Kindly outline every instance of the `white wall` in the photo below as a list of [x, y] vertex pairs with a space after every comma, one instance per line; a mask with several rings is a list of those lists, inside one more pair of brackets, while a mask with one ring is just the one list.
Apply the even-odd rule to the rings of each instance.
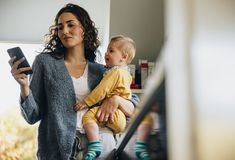
[[48, 31], [49, 26], [52, 25], [56, 14], [61, 7], [70, 2], [79, 4], [86, 9], [99, 29], [99, 36], [102, 42], [101, 49], [102, 54], [106, 49], [109, 37], [118, 34], [124, 34], [130, 36], [136, 41], [137, 47], [137, 55], [135, 59], [136, 61], [140, 58], [148, 59], [154, 61], [162, 46], [164, 37], [164, 33], [163, 0], [120, 0], [116, 1], [116, 0], [75, 0], [68, 1], [64, 0], [39, 0], [41, 1], [23, 0], [19, 1], [15, 0], [9, 0], [5, 1], [0, 1], [0, 21], [1, 25], [0, 36], [0, 42], [34, 43], [43, 43], [43, 37]]
[[158, 54], [163, 45], [164, 33], [164, 20], [163, 11], [164, 5], [163, 7], [164, 0], [111, 0], [110, 27], [110, 37], [111, 37], [117, 34], [121, 34], [129, 36], [135, 40], [137, 47], [137, 53], [134, 62], [137, 63], [139, 58], [147, 59], [151, 61], [155, 61]]
[[77, 4], [81, 6], [87, 10], [90, 15], [92, 20], [95, 22], [96, 26], [99, 30], [100, 35], [99, 35], [104, 45], [106, 45], [108, 41], [109, 34], [109, 28], [110, 0], [72, 0], [68, 1], [64, 0], [39, 0], [41, 1], [23, 0], [20, 1], [16, 0], [8, 0], [6, 1], [0, 1], [0, 21], [1, 25], [0, 34], [0, 42], [8, 42], [31, 43], [42, 43], [43, 37], [48, 31], [49, 26], [53, 24], [54, 19], [59, 9], [69, 2]]

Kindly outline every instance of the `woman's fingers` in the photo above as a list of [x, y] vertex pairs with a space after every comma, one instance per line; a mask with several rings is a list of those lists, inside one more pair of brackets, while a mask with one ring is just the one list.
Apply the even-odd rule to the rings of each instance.
[[104, 117], [104, 122], [107, 122], [109, 118], [109, 115], [107, 113]]
[[8, 62], [11, 67], [13, 66], [13, 63], [16, 57], [15, 56], [11, 58]]
[[99, 119], [100, 122], [104, 122], [105, 117], [105, 113], [103, 112], [101, 112]]
[[20, 74], [24, 71], [32, 70], [32, 68], [30, 67], [18, 68], [19, 64], [23, 62], [25, 59], [24, 57], [16, 61], [15, 60], [16, 57], [11, 58], [8, 62], [10, 64], [11, 68], [11, 72], [14, 77], [19, 74]]
[[27, 75], [25, 74], [18, 74], [13, 77], [16, 79], [20, 79], [27, 78]]
[[111, 124], [114, 120], [114, 114], [110, 114], [108, 119]]
[[101, 112], [100, 107], [96, 113], [96, 117], [98, 120], [101, 114]]
[[21, 72], [32, 70], [32, 68], [30, 67], [23, 67], [25, 68], [12, 69], [11, 72], [13, 76], [16, 75], [23, 73]]
[[26, 74], [22, 73], [22, 72], [30, 70], [32, 70], [32, 68], [31, 67], [27, 67], [21, 68], [18, 67], [20, 63], [22, 63], [25, 59], [26, 58], [22, 58], [16, 61], [16, 57], [15, 56], [11, 58], [8, 62], [11, 67], [11, 73], [14, 79], [19, 83], [21, 87], [25, 87], [24, 88], [29, 86], [28, 81], [28, 76]]
[[114, 117], [113, 117], [116, 110], [117, 110], [118, 106], [117, 99], [114, 98], [114, 95], [113, 97], [107, 98], [103, 101], [102, 105], [100, 106], [97, 113], [96, 114], [97, 119], [101, 122], [106, 122], [108, 121], [113, 122]]
[[96, 119], [97, 117], [98, 121], [103, 122], [104, 120], [105, 114], [102, 109], [102, 107], [99, 107], [99, 108], [96, 114]]
[[23, 56], [22, 58], [14, 62], [13, 61], [12, 68], [16, 68], [17, 69], [20, 63], [21, 64], [25, 59]]
[[96, 114], [96, 119], [97, 117], [98, 121], [103, 122], [107, 122], [110, 118], [110, 114], [106, 112], [103, 110], [101, 109], [103, 108], [99, 108], [99, 109]]

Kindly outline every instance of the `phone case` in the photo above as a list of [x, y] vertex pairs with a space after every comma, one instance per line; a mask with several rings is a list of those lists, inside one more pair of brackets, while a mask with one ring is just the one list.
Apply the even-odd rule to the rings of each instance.
[[[15, 56], [16, 56], [15, 62], [16, 61], [22, 58], [23, 57], [25, 57], [25, 60], [21, 63], [19, 64], [18, 68], [29, 67], [31, 66], [29, 64], [21, 49], [19, 48], [21, 47], [13, 47], [15, 48], [11, 48], [7, 50], [8, 53], [11, 58]], [[27, 74], [25, 75], [31, 74], [34, 72], [31, 70], [28, 71], [24, 71], [21, 73]]]

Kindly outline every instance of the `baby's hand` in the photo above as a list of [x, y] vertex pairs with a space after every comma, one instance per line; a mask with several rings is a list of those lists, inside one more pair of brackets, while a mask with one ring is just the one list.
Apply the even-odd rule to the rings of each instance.
[[88, 108], [88, 105], [83, 101], [81, 102], [80, 102], [76, 104], [75, 103], [74, 110], [76, 112], [83, 109]]

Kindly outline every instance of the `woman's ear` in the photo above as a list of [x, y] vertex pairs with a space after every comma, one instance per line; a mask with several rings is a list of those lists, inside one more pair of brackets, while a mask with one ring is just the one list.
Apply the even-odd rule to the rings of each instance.
[[84, 38], [84, 34], [85, 34], [84, 30], [81, 26], [80, 28], [80, 33], [82, 38]]
[[81, 36], [83, 39], [84, 37], [84, 33], [85, 35], [84, 31], [82, 31]]

